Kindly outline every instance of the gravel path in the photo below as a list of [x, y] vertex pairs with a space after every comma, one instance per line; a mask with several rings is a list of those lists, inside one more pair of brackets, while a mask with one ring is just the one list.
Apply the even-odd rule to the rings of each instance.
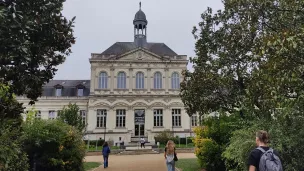
[[[165, 158], [164, 160], [163, 154], [149, 154], [145, 155], [113, 155], [109, 157], [109, 167], [105, 169], [103, 167], [103, 165], [93, 171], [100, 171], [105, 170], [110, 171], [166, 171]], [[102, 156], [87, 156], [85, 160], [85, 161], [90, 162], [102, 162]], [[191, 153], [180, 153], [179, 155], [178, 153], [178, 158], [195, 158], [195, 155]]]

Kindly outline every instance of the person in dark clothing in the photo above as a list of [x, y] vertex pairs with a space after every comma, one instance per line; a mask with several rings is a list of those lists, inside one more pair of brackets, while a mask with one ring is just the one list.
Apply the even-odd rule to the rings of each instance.
[[102, 148], [102, 153], [104, 161], [104, 168], [107, 168], [108, 166], [108, 160], [110, 152], [110, 149], [107, 142], [104, 142], [103, 149]]
[[[248, 161], [249, 169], [249, 171], [259, 171], [259, 166], [260, 160], [263, 154], [263, 152], [258, 149], [255, 149], [251, 151]], [[256, 132], [256, 144], [259, 148], [260, 147], [266, 151], [267, 151], [271, 148], [267, 146], [270, 141], [269, 138], [269, 134], [265, 131], [261, 131], [263, 130]], [[279, 156], [278, 152], [274, 150], [274, 152], [273, 153], [278, 156]]]

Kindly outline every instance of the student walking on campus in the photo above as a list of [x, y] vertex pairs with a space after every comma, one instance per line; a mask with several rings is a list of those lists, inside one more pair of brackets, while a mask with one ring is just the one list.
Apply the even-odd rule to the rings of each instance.
[[170, 139], [167, 143], [166, 148], [165, 146], [165, 151], [164, 156], [166, 160], [167, 170], [170, 171], [175, 171], [175, 162], [178, 161], [176, 152], [175, 151], [175, 145], [173, 141], [171, 140]]
[[110, 152], [110, 149], [107, 142], [104, 142], [103, 149], [102, 148], [102, 153], [104, 161], [104, 168], [107, 168], [108, 166], [108, 160]]
[[256, 142], [257, 148], [253, 150], [250, 154], [248, 162], [249, 167], [249, 171], [283, 171], [283, 169], [282, 164], [277, 152], [268, 146], [269, 141], [270, 143], [269, 134], [265, 131], [259, 130], [256, 134]]
[[144, 147], [145, 149], [145, 139], [143, 137], [140, 139], [141, 147], [142, 149]]

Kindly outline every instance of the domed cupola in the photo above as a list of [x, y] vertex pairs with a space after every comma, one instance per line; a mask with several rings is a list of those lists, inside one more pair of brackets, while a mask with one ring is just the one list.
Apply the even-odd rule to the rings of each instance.
[[141, 10], [141, 1], [139, 4], [140, 9], [139, 10], [135, 15], [133, 22], [134, 26], [134, 43], [139, 47], [144, 47], [147, 43], [147, 27], [148, 21], [147, 21], [145, 13]]

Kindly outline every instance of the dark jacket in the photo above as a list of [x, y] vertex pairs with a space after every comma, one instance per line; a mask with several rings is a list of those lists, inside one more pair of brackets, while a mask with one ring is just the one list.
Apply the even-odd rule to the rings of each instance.
[[102, 155], [105, 156], [109, 156], [110, 150], [111, 149], [107, 146], [106, 146], [104, 147], [103, 147], [102, 151]]

